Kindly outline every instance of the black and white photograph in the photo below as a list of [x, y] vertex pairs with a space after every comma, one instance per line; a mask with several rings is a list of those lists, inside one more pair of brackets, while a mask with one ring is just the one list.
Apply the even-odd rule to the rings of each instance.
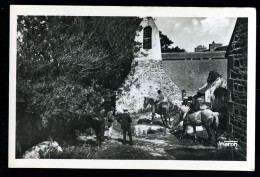
[[254, 170], [255, 74], [255, 10], [248, 8], [223, 9], [219, 8], [190, 8], [106, 7], [85, 7], [11, 6], [10, 39], [10, 89], [9, 128], [9, 167], [76, 168], [183, 169], [201, 170], [206, 169]]

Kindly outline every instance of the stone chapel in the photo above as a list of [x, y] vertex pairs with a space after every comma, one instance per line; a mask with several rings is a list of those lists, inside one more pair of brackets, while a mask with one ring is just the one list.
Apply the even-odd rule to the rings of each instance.
[[180, 88], [177, 86], [165, 72], [163, 68], [162, 61], [161, 47], [160, 40], [159, 31], [152, 17], [145, 17], [141, 23], [142, 30], [138, 33], [135, 39], [137, 42], [141, 43], [141, 48], [138, 57], [135, 58], [132, 63], [131, 70], [124, 82], [121, 88], [118, 89], [116, 93], [116, 107], [117, 111], [121, 112], [124, 108], [128, 109], [130, 113], [136, 113], [143, 109], [144, 97], [148, 97], [155, 98], [157, 94], [158, 89], [162, 91], [164, 95], [166, 101], [170, 101], [175, 104], [181, 104], [182, 97]]

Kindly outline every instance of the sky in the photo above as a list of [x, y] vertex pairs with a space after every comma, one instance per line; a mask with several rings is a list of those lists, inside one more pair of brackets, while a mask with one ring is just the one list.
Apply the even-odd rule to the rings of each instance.
[[178, 47], [183, 48], [188, 52], [194, 52], [194, 48], [199, 45], [203, 45], [209, 49], [209, 44], [213, 42], [220, 43], [224, 45], [228, 45], [236, 22], [236, 18], [219, 17], [217, 18], [205, 18], [199, 17], [201, 18], [187, 17], [155, 17], [155, 22], [158, 28], [163, 34], [167, 35], [169, 39], [170, 39], [175, 43], [171, 46], [180, 46]]

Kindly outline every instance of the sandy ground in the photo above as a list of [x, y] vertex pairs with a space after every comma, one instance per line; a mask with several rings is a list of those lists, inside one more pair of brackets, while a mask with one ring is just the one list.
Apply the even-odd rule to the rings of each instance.
[[[207, 133], [204, 131], [197, 132], [198, 141], [194, 142], [193, 134], [188, 134], [182, 139], [180, 139], [181, 129], [178, 130], [177, 127], [159, 129], [156, 131], [150, 131], [147, 135], [145, 130], [143, 134], [141, 134], [132, 132], [133, 136], [133, 145], [130, 145], [128, 137], [127, 138], [127, 145], [122, 145], [123, 137], [120, 123], [114, 122], [111, 138], [106, 140], [100, 144], [96, 140], [95, 135], [90, 136], [83, 133], [78, 136], [77, 141], [71, 144], [66, 144], [60, 145], [63, 150], [62, 153], [57, 153], [51, 154], [47, 157], [40, 157], [42, 158], [65, 159], [124, 159], [132, 160], [130, 159], [157, 160], [239, 160], [233, 148], [216, 147], [207, 143]], [[157, 126], [159, 125], [154, 125], [142, 123], [137, 125], [139, 119], [150, 119], [151, 113], [132, 114], [131, 116], [133, 120], [132, 125], [132, 130], [134, 130], [134, 126], [138, 126], [147, 130], [147, 126]], [[178, 121], [176, 117], [172, 117], [173, 126]], [[156, 117], [154, 121], [160, 121], [160, 118]]]
[[[174, 160], [233, 160], [237, 157], [229, 150], [221, 148], [206, 144], [207, 140], [207, 135], [205, 131], [201, 132], [197, 132], [198, 140], [197, 142], [194, 142], [192, 134], [187, 136], [183, 139], [179, 139], [180, 131], [176, 131], [174, 134], [169, 128], [164, 132], [157, 132], [154, 134], [149, 134], [138, 136], [133, 136], [134, 145], [122, 145], [122, 131], [119, 124], [115, 123], [112, 134], [111, 139], [104, 141], [100, 146], [95, 149], [95, 155], [92, 156], [92, 158], [97, 159], [147, 159]], [[139, 117], [145, 117], [140, 114], [131, 116], [134, 118], [132, 126], [136, 125]]]

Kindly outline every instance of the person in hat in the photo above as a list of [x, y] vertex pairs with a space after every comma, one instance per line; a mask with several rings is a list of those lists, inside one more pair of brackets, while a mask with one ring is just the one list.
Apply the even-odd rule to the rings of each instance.
[[97, 134], [97, 140], [101, 142], [105, 140], [104, 134], [105, 132], [105, 109], [104, 109], [101, 107], [96, 107], [95, 106], [94, 111], [99, 123], [98, 126], [100, 131]]
[[119, 122], [121, 125], [121, 127], [123, 131], [123, 143], [125, 146], [126, 142], [126, 132], [128, 132], [129, 139], [130, 141], [130, 145], [134, 144], [133, 143], [132, 138], [131, 127], [132, 119], [129, 114], [128, 111], [128, 110], [129, 109], [125, 108], [123, 109], [124, 113], [120, 115]]
[[162, 101], [163, 103], [164, 97], [161, 90], [158, 90], [157, 92], [158, 94], [155, 100], [155, 105], [153, 105], [152, 113], [155, 114], [156, 107], [158, 109], [161, 109], [161, 106], [160, 108]]
[[192, 99], [192, 102], [190, 106], [190, 110], [189, 113], [191, 114], [200, 110], [200, 104], [198, 100], [198, 95], [194, 95]]
[[200, 102], [198, 101], [198, 97], [199, 96], [195, 95], [192, 97], [192, 101], [190, 105], [190, 109], [186, 114], [184, 118], [184, 121], [187, 121], [187, 118], [192, 114], [200, 110]]

